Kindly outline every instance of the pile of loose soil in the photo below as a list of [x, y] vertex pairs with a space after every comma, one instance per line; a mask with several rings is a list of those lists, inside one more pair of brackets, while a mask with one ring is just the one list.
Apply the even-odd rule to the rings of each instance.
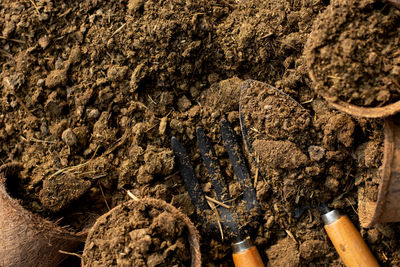
[[327, 1], [287, 1], [275, 0], [266, 2], [261, 0], [251, 0], [247, 1], [239, 1], [236, 9], [232, 11], [226, 20], [218, 26], [217, 31], [218, 37], [223, 50], [226, 67], [226, 71], [231, 75], [243, 75], [243, 78], [250, 78], [274, 83], [279, 80], [284, 74], [292, 76], [292, 82], [294, 78], [293, 74], [286, 73], [288, 70], [293, 72], [299, 63], [297, 62], [309, 33], [311, 28], [313, 18], [325, 7]]
[[348, 1], [334, 0], [328, 8], [316, 19], [305, 49], [305, 53], [307, 60], [307, 65], [314, 83], [315, 90], [329, 100], [334, 102], [340, 100], [361, 106], [374, 107], [381, 106], [398, 101], [400, 97], [400, 11], [381, 0]]
[[110, 212], [99, 218], [89, 236], [85, 246], [85, 251], [82, 262], [84, 266], [146, 266], [151, 267], [163, 265], [166, 266], [189, 266], [191, 257], [190, 253], [185, 221], [178, 215], [170, 212], [161, 206], [151, 205], [138, 201], [130, 201], [116, 207]]
[[[270, 176], [264, 180], [251, 165], [262, 216], [255, 241], [263, 257], [267, 258], [269, 247], [279, 251], [284, 246], [275, 246], [290, 237], [300, 265], [331, 265], [341, 262], [322, 229], [319, 211], [314, 208], [317, 203], [324, 202], [348, 214], [357, 224], [357, 187], [378, 178], [363, 153], [363, 147], [371, 147], [370, 155], [377, 155], [374, 166], [380, 166], [381, 156], [372, 152], [374, 147], [382, 145], [382, 121], [353, 118], [330, 109], [326, 101], [316, 96], [308, 76], [303, 49], [316, 16], [325, 9], [329, 1], [250, 0], [237, 3], [228, 1], [188, 1], [176, 0], [154, 1], [42, 1], [26, 2], [8, 0], [0, 2], [0, 69], [0, 162], [20, 161], [25, 168], [13, 183], [14, 194], [26, 208], [62, 225], [78, 229], [90, 227], [99, 216], [128, 199], [126, 189], [130, 190], [138, 197], [150, 196], [164, 200], [182, 209], [184, 213], [194, 218], [194, 209], [178, 171], [170, 146], [170, 137], [175, 136], [186, 147], [204, 191], [211, 195], [212, 188], [197, 148], [195, 135], [196, 127], [201, 126], [213, 143], [232, 197], [240, 198], [242, 191], [236, 180], [221, 138], [219, 123], [225, 116], [240, 137], [239, 108], [240, 89], [244, 78], [251, 78], [272, 84], [300, 103], [312, 118], [308, 125], [292, 124], [300, 127], [298, 132], [272, 132], [280, 142], [284, 139], [281, 134], [291, 138], [290, 142], [298, 146], [307, 164], [298, 169], [311, 175], [286, 177], [281, 167], [270, 164]], [[382, 264], [393, 265], [400, 263], [398, 223], [361, 231]], [[204, 232], [202, 236], [202, 251], [205, 266], [232, 266], [230, 247]], [[273, 252], [274, 262], [283, 261], [283, 253]], [[386, 6], [381, 12], [386, 16], [394, 12]], [[288, 197], [284, 198], [282, 185], [286, 185]], [[320, 161], [311, 159], [318, 159], [323, 150], [325, 155]], [[276, 151], [276, 158], [286, 150]]]

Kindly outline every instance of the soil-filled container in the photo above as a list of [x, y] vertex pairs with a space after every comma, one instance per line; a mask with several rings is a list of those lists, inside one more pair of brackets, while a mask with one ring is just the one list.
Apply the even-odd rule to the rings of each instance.
[[75, 234], [27, 210], [20, 205], [19, 201], [11, 197], [8, 191], [8, 186], [12, 184], [13, 180], [18, 173], [22, 169], [22, 165], [15, 163], [0, 166], [0, 266], [22, 266], [27, 267], [32, 266], [56, 266], [64, 260], [68, 255], [59, 252], [62, 251], [70, 251], [75, 249], [85, 238], [85, 234]]
[[115, 207], [107, 213], [98, 218], [95, 224], [89, 232], [86, 242], [82, 258], [82, 266], [190, 266], [188, 265], [201, 267], [201, 258], [198, 232], [189, 218], [173, 206], [159, 199], [145, 198], [144, 199], [132, 200], [125, 202]]
[[359, 202], [358, 207], [361, 225], [364, 227], [370, 227], [377, 223], [392, 222], [396, 222], [400, 221], [400, 138], [400, 117], [391, 117], [385, 120], [384, 133], [384, 155], [380, 182], [376, 201], [372, 201], [367, 198], [364, 190], [360, 187], [358, 196]]
[[395, 114], [400, 110], [400, 42], [399, 36], [400, 28], [400, 11], [395, 7], [399, 7], [399, 0], [388, 1], [393, 7], [389, 6], [385, 1], [377, 0], [348, 1], [344, 0], [334, 0], [318, 17], [315, 21], [304, 51], [310, 76], [313, 82], [314, 89], [337, 109], [355, 116], [374, 118], [385, 117]]

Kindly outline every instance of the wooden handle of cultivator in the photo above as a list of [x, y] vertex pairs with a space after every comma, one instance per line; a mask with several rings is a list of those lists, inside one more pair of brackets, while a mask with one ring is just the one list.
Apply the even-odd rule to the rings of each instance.
[[341, 215], [335, 210], [334, 210], [326, 214], [332, 213], [334, 216], [330, 217], [328, 222], [324, 220], [326, 225], [324, 227], [328, 235], [339, 255], [345, 266], [350, 267], [375, 267], [375, 266], [379, 267], [379, 264], [362, 238], [359, 232], [349, 218], [345, 215]]
[[232, 245], [233, 250], [233, 254], [232, 255], [235, 267], [264, 267], [264, 263], [263, 262], [256, 246], [251, 245], [251, 244], [249, 240], [243, 240], [243, 241], [236, 243]]

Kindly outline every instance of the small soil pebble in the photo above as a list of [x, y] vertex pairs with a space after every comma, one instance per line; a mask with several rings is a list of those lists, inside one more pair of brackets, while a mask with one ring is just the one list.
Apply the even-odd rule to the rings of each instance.
[[116, 207], [110, 212], [99, 218], [89, 236], [86, 244], [82, 262], [84, 266], [146, 266], [150, 267], [161, 266], [189, 266], [191, 257], [189, 247], [185, 221], [178, 215], [165, 208], [160, 205], [153, 205], [140, 201], [128, 201]]
[[77, 143], [77, 139], [76, 136], [72, 130], [72, 129], [69, 128], [64, 131], [63, 132], [61, 138], [68, 146], [72, 146], [76, 144]]
[[380, 0], [368, 0], [354, 1], [334, 0], [326, 10], [314, 21], [313, 28], [306, 45], [305, 52], [310, 75], [314, 82], [314, 89], [330, 101], [343, 101], [361, 106], [372, 107], [380, 106], [398, 101], [400, 96], [400, 11]]
[[123, 79], [127, 72], [128, 68], [126, 66], [120, 67], [122, 66], [112, 66], [108, 69], [107, 74], [107, 76], [109, 80], [114, 81], [118, 81], [122, 79]]
[[325, 149], [319, 146], [310, 146], [308, 149], [309, 155], [311, 160], [316, 161], [320, 161], [325, 155]]
[[45, 85], [50, 88], [53, 88], [61, 85], [65, 85], [67, 81], [67, 73], [65, 69], [59, 70], [60, 69], [56, 69], [49, 73], [45, 80]]
[[43, 187], [39, 194], [39, 198], [43, 206], [53, 212], [57, 212], [69, 205], [80, 197], [90, 188], [91, 182], [79, 178], [72, 174], [66, 173], [67, 174], [58, 175], [48, 178], [43, 181]]
[[41, 48], [45, 49], [49, 44], [50, 42], [50, 38], [49, 40], [48, 36], [44, 36], [40, 38], [39, 38], [38, 42], [41, 47]]
[[98, 109], [87, 109], [87, 116], [88, 120], [93, 120], [97, 119], [100, 115], [100, 113]]

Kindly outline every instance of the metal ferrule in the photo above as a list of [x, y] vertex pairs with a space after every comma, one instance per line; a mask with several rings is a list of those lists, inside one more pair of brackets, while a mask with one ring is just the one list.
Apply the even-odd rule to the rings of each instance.
[[248, 239], [247, 239], [234, 243], [232, 243], [232, 249], [234, 254], [239, 253], [241, 253], [249, 249], [253, 246], [250, 240]]
[[337, 221], [342, 216], [337, 210], [333, 210], [329, 212], [322, 215], [321, 217], [325, 225], [328, 225]]

